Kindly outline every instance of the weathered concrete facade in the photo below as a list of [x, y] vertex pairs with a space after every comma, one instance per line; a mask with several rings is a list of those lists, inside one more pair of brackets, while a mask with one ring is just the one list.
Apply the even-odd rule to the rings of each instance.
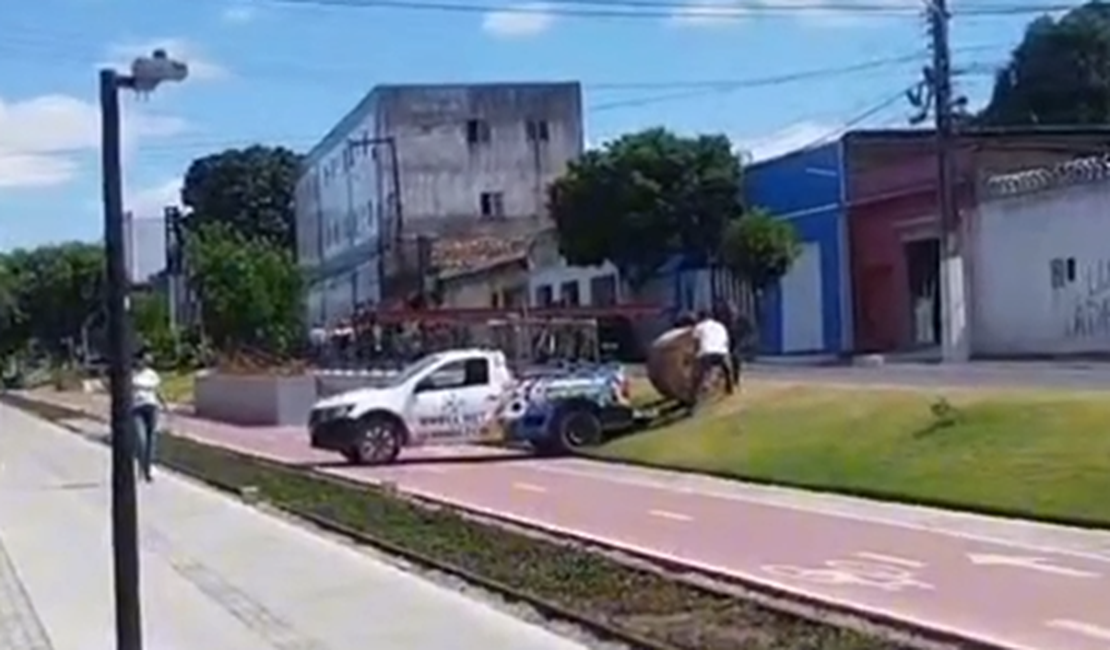
[[582, 154], [584, 138], [582, 120], [581, 89], [579, 83], [554, 83], [546, 84], [497, 84], [462, 86], [402, 86], [377, 88], [377, 138], [393, 137], [397, 142], [402, 202], [406, 229], [420, 229], [426, 220], [477, 217], [510, 219], [541, 216], [545, 213], [546, 187], [563, 173], [569, 161]]
[[535, 229], [545, 218], [546, 189], [583, 150], [581, 85], [576, 82], [457, 85], [377, 86], [340, 122], [308, 156], [297, 190], [298, 258], [310, 276], [309, 320], [321, 326], [346, 319], [358, 305], [379, 303], [387, 292], [387, 260], [399, 229], [405, 234], [463, 234], [478, 224], [512, 232]]

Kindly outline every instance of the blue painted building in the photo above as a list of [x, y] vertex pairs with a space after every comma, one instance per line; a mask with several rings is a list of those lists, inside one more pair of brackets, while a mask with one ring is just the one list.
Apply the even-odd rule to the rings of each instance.
[[842, 142], [838, 140], [826, 145], [793, 152], [752, 165], [745, 171], [744, 196], [747, 206], [764, 208], [776, 216], [791, 222], [796, 228], [803, 250], [791, 269], [766, 296], [761, 326], [761, 347], [764, 354], [774, 355], [803, 354], [839, 354], [851, 350], [851, 288], [845, 200], [844, 157]]

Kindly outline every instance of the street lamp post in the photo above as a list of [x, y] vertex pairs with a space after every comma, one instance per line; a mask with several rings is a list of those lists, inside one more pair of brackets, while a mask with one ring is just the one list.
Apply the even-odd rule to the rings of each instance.
[[169, 59], [164, 51], [156, 50], [151, 56], [138, 58], [131, 64], [131, 75], [123, 75], [111, 69], [100, 70], [99, 84], [102, 130], [102, 172], [107, 284], [106, 300], [108, 357], [111, 400], [112, 492], [112, 528], [116, 638], [116, 650], [142, 650], [140, 587], [134, 457], [135, 433], [132, 417], [132, 395], [131, 372], [132, 348], [129, 307], [129, 280], [127, 265], [120, 148], [120, 89], [147, 94], [166, 81], [180, 82], [186, 78], [188, 71], [186, 64]]

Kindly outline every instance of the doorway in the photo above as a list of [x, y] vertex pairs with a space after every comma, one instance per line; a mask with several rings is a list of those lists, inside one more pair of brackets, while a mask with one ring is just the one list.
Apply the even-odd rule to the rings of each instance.
[[913, 347], [922, 347], [938, 345], [940, 340], [941, 320], [939, 281], [940, 246], [938, 238], [932, 237], [905, 242], [903, 245], [906, 263], [909, 294], [911, 333], [911, 343]]

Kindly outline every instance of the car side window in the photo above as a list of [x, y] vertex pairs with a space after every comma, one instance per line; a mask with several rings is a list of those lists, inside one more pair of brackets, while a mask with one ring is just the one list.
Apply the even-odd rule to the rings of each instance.
[[484, 358], [473, 358], [453, 362], [446, 364], [429, 375], [421, 383], [421, 389], [431, 391], [448, 390], [489, 384], [490, 372], [488, 360]]

